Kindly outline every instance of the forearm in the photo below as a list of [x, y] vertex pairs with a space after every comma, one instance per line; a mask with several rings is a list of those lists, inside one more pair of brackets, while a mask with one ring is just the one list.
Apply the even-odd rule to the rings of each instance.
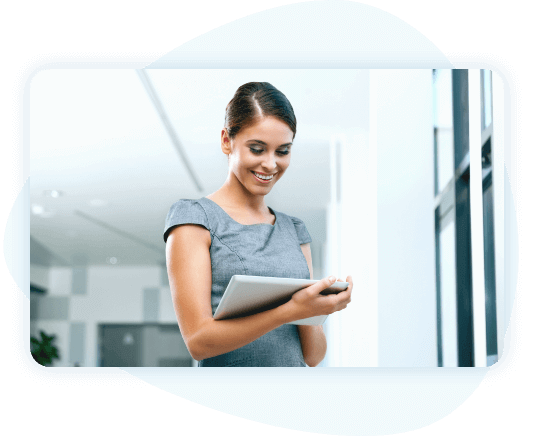
[[302, 350], [305, 362], [309, 366], [317, 366], [325, 357], [327, 347], [326, 338], [322, 326], [304, 325], [298, 325], [298, 331], [301, 343]]
[[212, 318], [207, 318], [198, 325], [195, 332], [186, 342], [187, 346], [191, 354], [195, 360], [200, 360], [226, 353], [237, 349], [257, 339], [263, 335], [286, 323], [295, 319], [289, 305], [285, 304], [275, 308], [249, 316], [225, 320], [215, 320]]

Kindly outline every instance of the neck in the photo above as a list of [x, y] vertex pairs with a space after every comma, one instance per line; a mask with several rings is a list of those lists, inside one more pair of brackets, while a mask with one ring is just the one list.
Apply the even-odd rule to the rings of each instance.
[[265, 195], [252, 195], [249, 191], [245, 190], [241, 184], [233, 175], [229, 175], [222, 187], [209, 196], [220, 201], [222, 203], [229, 207], [232, 207], [262, 212], [267, 209], [265, 202]]

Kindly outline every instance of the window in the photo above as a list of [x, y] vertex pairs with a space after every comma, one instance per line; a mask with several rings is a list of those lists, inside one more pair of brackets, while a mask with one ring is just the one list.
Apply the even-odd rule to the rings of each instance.
[[481, 70], [481, 93], [482, 163], [482, 184], [483, 214], [484, 256], [484, 278], [485, 288], [486, 342], [487, 361], [488, 367], [497, 361], [497, 320], [496, 297], [495, 264], [494, 233], [493, 177], [492, 172], [493, 165], [492, 148], [493, 136], [492, 113], [493, 109], [492, 100], [492, 74], [490, 70]]
[[[484, 256], [486, 362], [488, 366], [497, 360], [497, 324], [494, 238], [493, 171], [492, 145], [493, 141], [492, 73], [488, 70], [480, 70], [480, 102], [469, 102], [468, 74], [478, 74], [478, 71], [456, 70], [434, 70], [434, 111], [435, 225], [438, 365], [443, 366], [474, 366], [473, 284], [470, 198], [472, 193], [470, 181], [471, 165], [481, 165], [482, 185], [477, 189], [482, 189], [482, 208]], [[469, 117], [470, 105], [473, 111], [480, 107], [481, 123], [481, 160], [472, 161], [469, 151]]]
[[474, 359], [472, 300], [471, 241], [469, 175], [469, 115], [467, 70], [434, 70], [434, 121], [435, 221], [436, 273], [438, 366], [473, 366]]

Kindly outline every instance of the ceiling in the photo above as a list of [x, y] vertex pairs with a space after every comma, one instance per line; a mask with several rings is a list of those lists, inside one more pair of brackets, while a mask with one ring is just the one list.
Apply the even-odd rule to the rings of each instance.
[[[272, 208], [304, 219], [314, 240], [324, 241], [325, 213], [329, 197], [329, 142], [332, 134], [354, 135], [368, 128], [368, 108], [358, 103], [369, 91], [367, 70], [146, 70], [147, 75], [203, 189], [199, 191], [189, 174], [164, 124], [139, 75], [135, 70], [85, 69], [57, 69], [43, 71], [33, 78], [30, 90], [30, 190], [32, 211], [31, 218], [31, 262], [46, 265], [106, 264], [112, 262], [131, 265], [160, 264], [164, 262], [165, 245], [162, 238], [164, 219], [171, 204], [181, 198], [198, 198], [217, 190], [227, 177], [227, 162], [219, 143], [226, 105], [241, 84], [251, 81], [268, 81], [284, 92], [293, 105], [298, 121], [290, 168], [265, 200]], [[50, 191], [61, 191], [62, 196], [50, 196]]]

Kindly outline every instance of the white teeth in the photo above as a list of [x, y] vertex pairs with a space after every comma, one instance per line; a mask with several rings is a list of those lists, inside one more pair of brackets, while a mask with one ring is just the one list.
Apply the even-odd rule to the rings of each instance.
[[263, 180], [271, 180], [273, 177], [273, 175], [268, 176], [264, 176], [259, 174], [255, 172], [253, 172], [254, 175], [259, 178]]

